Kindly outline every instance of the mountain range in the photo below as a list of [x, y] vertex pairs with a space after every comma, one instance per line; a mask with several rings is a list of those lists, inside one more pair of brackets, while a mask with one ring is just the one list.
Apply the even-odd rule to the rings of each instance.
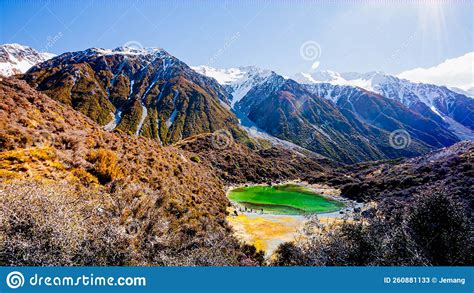
[[[163, 145], [172, 144], [194, 135], [226, 129], [237, 139], [248, 141], [248, 137], [259, 133], [279, 141], [285, 141], [326, 157], [345, 163], [416, 156], [438, 148], [449, 146], [459, 141], [474, 138], [474, 99], [451, 90], [446, 87], [412, 82], [379, 72], [372, 72], [364, 74], [321, 71], [309, 74], [301, 72], [290, 79], [271, 71], [251, 66], [227, 69], [218, 69], [207, 66], [190, 67], [164, 50], [157, 48], [140, 49], [120, 47], [112, 50], [93, 48], [82, 51], [65, 53], [48, 60], [40, 60], [20, 76], [36, 89], [90, 117], [109, 131], [120, 131], [133, 135], [145, 136], [156, 140]], [[394, 134], [403, 130], [405, 145], [401, 147], [394, 146]], [[25, 47], [24, 58], [32, 61], [39, 53], [31, 53], [31, 48]], [[20, 45], [4, 45], [18, 49]]]
[[[432, 85], [417, 85], [420, 89], [424, 88], [423, 95], [415, 96], [407, 89], [413, 84], [391, 76], [376, 72], [367, 74], [340, 74], [328, 71], [311, 74], [298, 74], [291, 80], [268, 70], [262, 70], [255, 67], [243, 67], [223, 70], [202, 66], [193, 68], [199, 72], [218, 79], [232, 97], [231, 105], [240, 120], [274, 136], [284, 139], [331, 158], [345, 162], [413, 156], [427, 152], [428, 150], [450, 145], [459, 140], [474, 138], [469, 118], [472, 113], [472, 99], [453, 92], [445, 88]], [[410, 142], [404, 149], [393, 148], [390, 144], [390, 133], [402, 128], [409, 134]], [[441, 97], [432, 99], [433, 104], [426, 104], [431, 94]], [[434, 105], [438, 106], [440, 114], [433, 112]], [[412, 94], [399, 101], [397, 94], [404, 97], [408, 93]], [[374, 90], [380, 86], [386, 92]], [[408, 103], [409, 98], [417, 102]]]
[[[355, 87], [359, 87], [372, 92], [377, 93], [392, 100], [396, 100], [413, 110], [428, 118], [436, 120], [447, 125], [449, 129], [453, 132], [461, 139], [474, 139], [474, 118], [473, 114], [474, 106], [474, 99], [462, 94], [455, 92], [444, 86], [439, 86], [431, 84], [416, 83], [403, 79], [378, 72], [371, 72], [366, 74], [350, 73], [340, 73], [329, 71], [324, 71], [311, 74], [297, 74], [294, 78], [298, 81], [305, 84], [310, 84], [329, 83], [333, 85], [342, 85]], [[330, 97], [333, 101], [338, 97]]]

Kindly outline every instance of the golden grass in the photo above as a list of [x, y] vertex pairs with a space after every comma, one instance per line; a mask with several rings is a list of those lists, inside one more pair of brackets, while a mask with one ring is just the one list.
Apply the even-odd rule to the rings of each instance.
[[33, 148], [26, 148], [9, 151], [0, 152], [0, 178], [5, 179], [9, 179], [25, 177], [34, 177], [40, 174], [49, 174], [64, 170], [64, 165], [58, 160], [55, 149], [49, 147]]
[[304, 221], [302, 221], [297, 218], [290, 216], [279, 216], [265, 217], [265, 214], [261, 217], [251, 218], [244, 214], [237, 216], [228, 216], [227, 220], [233, 228], [235, 236], [248, 244], [253, 245], [258, 249], [256, 250], [266, 251], [269, 249], [275, 248], [274, 242], [282, 242], [293, 241], [297, 231], [303, 227]]

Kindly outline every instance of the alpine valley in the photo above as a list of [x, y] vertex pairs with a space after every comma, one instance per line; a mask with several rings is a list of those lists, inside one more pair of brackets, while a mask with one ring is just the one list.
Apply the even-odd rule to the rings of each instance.
[[[289, 78], [272, 71], [253, 66], [219, 69], [208, 66], [189, 66], [163, 49], [120, 47], [113, 49], [94, 48], [54, 55], [16, 44], [7, 44], [0, 46], [0, 198], [3, 207], [0, 219], [0, 265], [297, 265], [473, 265], [473, 209], [474, 99], [465, 91], [446, 86], [415, 82], [380, 72], [360, 73], [340, 73], [329, 71], [296, 74]], [[283, 197], [296, 194], [312, 199], [314, 204], [327, 204], [332, 210], [318, 215], [303, 213], [305, 204]], [[265, 201], [240, 204], [229, 199], [228, 194], [232, 192], [274, 192], [256, 194]], [[274, 210], [291, 211], [290, 215], [271, 214]], [[276, 210], [270, 207], [276, 202], [282, 203]]]

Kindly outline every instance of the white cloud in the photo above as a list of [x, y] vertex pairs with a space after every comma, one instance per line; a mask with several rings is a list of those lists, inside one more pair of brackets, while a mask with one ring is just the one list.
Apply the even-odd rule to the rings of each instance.
[[313, 63], [311, 69], [314, 70], [315, 70], [319, 67], [320, 63], [321, 62], [317, 61]]
[[471, 52], [456, 58], [446, 60], [440, 64], [429, 68], [417, 68], [403, 72], [397, 75], [399, 78], [403, 78], [415, 82], [420, 82], [459, 88], [463, 90], [468, 90], [474, 88], [474, 52]]

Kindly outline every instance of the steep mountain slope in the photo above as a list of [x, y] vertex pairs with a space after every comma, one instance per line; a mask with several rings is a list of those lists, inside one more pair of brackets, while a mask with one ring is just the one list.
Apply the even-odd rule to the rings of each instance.
[[35, 65], [42, 62], [54, 57], [56, 55], [49, 53], [41, 53], [30, 47], [24, 46], [17, 44], [5, 44], [0, 46], [0, 75], [7, 76], [24, 73], [30, 68]]
[[174, 146], [194, 154], [194, 160], [201, 161], [214, 169], [216, 173], [226, 185], [230, 185], [256, 183], [274, 183], [292, 180], [297, 180], [306, 177], [319, 176], [330, 173], [335, 169], [343, 165], [331, 160], [311, 153], [307, 151], [303, 153], [289, 150], [280, 146], [271, 145], [268, 143], [257, 146], [250, 147], [236, 141], [230, 141], [224, 148], [217, 148], [214, 146], [215, 142], [215, 136], [210, 134], [202, 134], [182, 140], [174, 145]]
[[352, 112], [359, 120], [384, 130], [391, 131], [398, 129], [405, 129], [412, 137], [424, 142], [431, 146], [438, 148], [450, 145], [458, 141], [457, 137], [448, 130], [448, 125], [444, 123], [442, 119], [435, 115], [430, 115], [430, 112], [423, 116], [406, 108], [397, 101], [388, 99], [376, 94], [357, 87], [347, 86], [338, 86], [324, 83], [319, 84], [305, 85], [305, 88], [318, 96], [323, 97], [332, 101], [345, 113]]
[[[401, 102], [405, 104], [410, 108], [422, 114], [427, 112], [426, 107], [440, 117], [446, 123], [450, 126], [451, 131], [456, 134], [462, 139], [474, 139], [474, 99], [468, 97], [454, 92], [445, 87], [441, 87], [427, 84], [416, 84], [404, 81], [397, 81], [394, 83], [389, 83], [381, 85], [376, 89], [383, 95], [394, 100], [398, 99]], [[427, 106], [422, 108], [421, 103]]]
[[108, 50], [94, 48], [83, 51], [66, 53], [31, 68], [23, 78], [37, 89], [85, 114], [109, 130], [117, 129], [130, 134], [141, 135], [159, 140], [165, 145], [202, 132], [212, 132], [219, 129], [237, 127], [237, 118], [227, 109], [228, 97], [223, 88], [214, 80], [198, 74], [181, 61], [161, 49], [144, 49], [120, 48]]
[[[0, 259], [1, 264], [111, 265], [238, 265], [241, 259], [249, 259], [241, 251], [236, 240], [232, 238], [225, 220], [229, 203], [225, 195], [224, 187], [214, 172], [205, 165], [192, 161], [185, 152], [173, 147], [161, 147], [159, 143], [150, 139], [103, 131], [100, 126], [87, 117], [67, 106], [57, 102], [31, 88], [26, 82], [5, 77], [0, 83], [0, 186], [3, 211], [0, 221], [1, 230]], [[93, 234], [99, 231], [105, 234]]]
[[457, 135], [461, 139], [474, 139], [474, 99], [468, 97], [453, 91], [444, 86], [440, 86], [420, 83], [416, 83], [378, 72], [371, 72], [363, 74], [355, 73], [340, 73], [329, 71], [322, 71], [309, 74], [298, 74], [293, 78], [301, 83], [306, 84], [329, 83], [335, 85], [345, 85], [362, 88], [379, 94], [385, 97], [399, 102], [426, 117], [449, 125], [450, 131]]
[[397, 162], [382, 162], [363, 163], [347, 167], [342, 170], [335, 170], [334, 174], [341, 172], [348, 175], [347, 182], [340, 182], [343, 195], [363, 201], [375, 200], [389, 208], [397, 202], [409, 201], [413, 200], [413, 194], [428, 192], [433, 193], [438, 191], [443, 193], [449, 198], [460, 199], [465, 205], [471, 218], [474, 216], [474, 199], [472, 195], [472, 187], [474, 183], [473, 170], [474, 141], [463, 141], [449, 147], [443, 148], [415, 158], [401, 160]]
[[450, 87], [448, 88], [454, 92], [464, 95], [469, 97], [474, 98], [474, 87], [469, 88], [465, 90], [455, 87]]
[[[275, 82], [267, 82], [252, 89], [238, 104], [238, 108], [259, 127], [276, 136], [288, 140], [326, 156], [346, 162], [355, 162], [363, 160], [374, 160], [384, 158], [408, 157], [423, 153], [432, 148], [440, 147], [457, 142], [456, 138], [443, 131], [437, 125], [410, 111], [400, 104], [392, 103], [383, 97], [368, 95], [371, 99], [357, 99], [357, 107], [364, 116], [360, 115], [348, 102], [338, 106], [312, 93], [303, 86], [291, 80], [285, 80], [279, 77], [280, 86], [275, 86]], [[405, 129], [411, 136], [412, 142], [403, 149], [390, 146], [390, 133], [399, 129]]]

